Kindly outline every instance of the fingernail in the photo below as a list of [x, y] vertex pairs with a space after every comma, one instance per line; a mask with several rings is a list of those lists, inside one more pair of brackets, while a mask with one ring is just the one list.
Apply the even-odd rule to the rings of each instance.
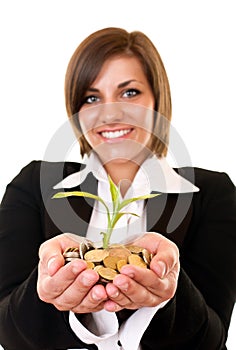
[[97, 294], [93, 291], [92, 294], [92, 298], [97, 301], [98, 301], [102, 300], [101, 296]]
[[50, 268], [56, 259], [56, 257], [54, 257], [49, 260], [47, 266], [49, 271], [50, 269]]
[[163, 279], [166, 273], [166, 264], [162, 261], [158, 261], [155, 266], [154, 269], [155, 271], [161, 279]]
[[112, 298], [117, 298], [119, 295], [119, 291], [117, 291], [112, 294], [111, 295]]

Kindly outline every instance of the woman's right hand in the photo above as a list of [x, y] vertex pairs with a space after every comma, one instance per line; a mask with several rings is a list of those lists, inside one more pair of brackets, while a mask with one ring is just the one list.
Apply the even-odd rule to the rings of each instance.
[[44, 302], [52, 304], [60, 311], [71, 311], [75, 313], [88, 313], [102, 310], [104, 303], [108, 298], [104, 286], [95, 283], [99, 280], [99, 275], [94, 271], [90, 269], [86, 269], [86, 264], [83, 260], [77, 259], [65, 265], [63, 253], [67, 247], [79, 247], [79, 242], [81, 238], [73, 234], [66, 233], [57, 236], [45, 242], [40, 246], [39, 253], [39, 259], [37, 290], [39, 297]]

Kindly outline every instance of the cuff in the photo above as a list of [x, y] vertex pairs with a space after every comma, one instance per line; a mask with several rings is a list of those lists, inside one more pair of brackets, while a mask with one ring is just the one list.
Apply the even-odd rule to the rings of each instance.
[[119, 339], [122, 346], [124, 350], [130, 350], [139, 349], [141, 339], [143, 335], [157, 311], [165, 306], [169, 301], [167, 300], [155, 307], [144, 307], [138, 310], [125, 322], [122, 325], [119, 332]]
[[71, 327], [73, 331], [80, 340], [87, 344], [96, 344], [100, 348], [101, 344], [103, 344], [102, 348], [106, 349], [106, 344], [113, 342], [116, 344], [118, 340], [118, 321], [115, 313], [111, 313], [104, 310], [100, 310], [102, 311], [92, 313], [91, 320], [88, 327], [83, 326], [81, 322], [77, 319], [74, 313], [70, 312], [69, 315], [69, 322]]

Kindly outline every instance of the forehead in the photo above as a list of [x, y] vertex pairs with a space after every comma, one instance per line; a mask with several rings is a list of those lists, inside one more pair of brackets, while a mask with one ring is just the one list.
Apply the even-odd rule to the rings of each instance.
[[131, 56], [124, 55], [120, 56], [115, 56], [107, 59], [104, 63], [93, 84], [91, 85], [95, 85], [99, 83], [108, 79], [111, 80], [121, 81], [124, 79], [128, 79], [147, 80], [144, 71], [142, 64], [136, 56]]

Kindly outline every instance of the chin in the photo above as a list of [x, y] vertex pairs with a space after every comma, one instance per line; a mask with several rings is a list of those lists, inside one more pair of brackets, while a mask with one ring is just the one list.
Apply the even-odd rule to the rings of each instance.
[[131, 161], [136, 163], [141, 164], [146, 157], [150, 154], [150, 150], [145, 146], [136, 142], [132, 141], [133, 142], [127, 140], [127, 142], [123, 142], [119, 144], [101, 144], [94, 150], [102, 161], [103, 164], [109, 163], [111, 162], [119, 164], [124, 164]]

